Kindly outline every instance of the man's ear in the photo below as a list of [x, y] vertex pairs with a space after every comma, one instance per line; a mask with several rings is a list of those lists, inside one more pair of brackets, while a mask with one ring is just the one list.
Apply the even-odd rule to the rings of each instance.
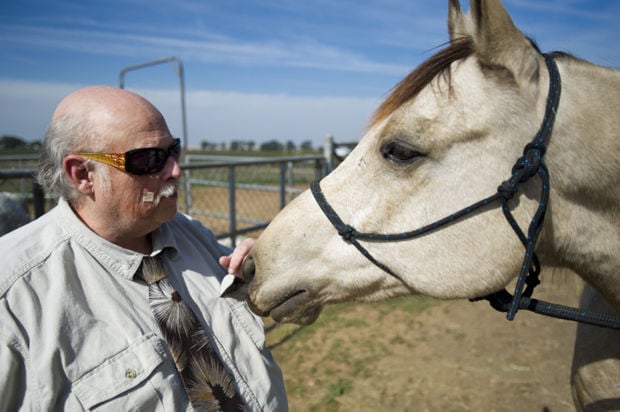
[[85, 195], [91, 195], [94, 191], [93, 181], [90, 168], [84, 158], [78, 155], [69, 155], [64, 158], [63, 165], [65, 172], [75, 188], [81, 193]]

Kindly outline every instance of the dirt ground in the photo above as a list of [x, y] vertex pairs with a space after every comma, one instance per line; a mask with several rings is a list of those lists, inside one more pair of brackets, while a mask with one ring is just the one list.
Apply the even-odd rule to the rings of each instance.
[[[574, 411], [569, 383], [572, 354], [576, 327], [573, 323], [520, 311], [514, 321], [507, 321], [504, 314], [492, 310], [486, 302], [471, 303], [465, 300], [427, 302], [424, 309], [410, 310], [402, 299], [396, 304], [350, 304], [333, 306], [325, 310], [315, 325], [303, 328], [285, 325], [268, 338], [274, 354], [284, 373], [291, 411]], [[545, 279], [534, 294], [537, 299], [576, 306], [582, 287], [581, 281], [574, 279]]]

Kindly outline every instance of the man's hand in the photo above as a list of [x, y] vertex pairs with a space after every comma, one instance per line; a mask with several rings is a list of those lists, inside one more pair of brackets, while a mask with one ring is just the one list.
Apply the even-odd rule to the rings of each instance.
[[243, 279], [241, 272], [241, 267], [244, 260], [256, 242], [255, 239], [250, 238], [246, 238], [238, 244], [234, 250], [231, 254], [227, 256], [223, 256], [219, 258], [219, 264], [226, 268], [229, 274], [234, 274], [237, 278]]

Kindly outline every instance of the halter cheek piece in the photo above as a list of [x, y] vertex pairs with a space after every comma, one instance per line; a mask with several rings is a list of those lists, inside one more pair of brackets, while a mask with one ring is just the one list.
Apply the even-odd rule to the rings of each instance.
[[[433, 231], [462, 218], [479, 209], [497, 201], [501, 202], [503, 213], [511, 226], [525, 247], [525, 253], [513, 296], [506, 289], [475, 300], [487, 299], [497, 311], [507, 312], [507, 320], [513, 320], [518, 310], [523, 309], [553, 317], [615, 329], [620, 329], [620, 318], [608, 314], [592, 313], [561, 305], [541, 301], [531, 298], [534, 288], [539, 284], [540, 264], [534, 251], [537, 240], [542, 228], [549, 197], [549, 174], [543, 159], [546, 149], [546, 144], [552, 132], [561, 92], [561, 78], [556, 64], [552, 56], [544, 54], [550, 80], [545, 115], [541, 127], [533, 140], [525, 146], [523, 153], [512, 168], [512, 176], [500, 185], [496, 193], [486, 198], [435, 222], [412, 231], [394, 234], [367, 233], [359, 232], [353, 227], [344, 223], [327, 201], [321, 190], [319, 181], [314, 181], [311, 185], [311, 191], [318, 205], [343, 239], [357, 248], [365, 258], [381, 269], [406, 285], [403, 279], [395, 273], [386, 265], [371, 255], [365, 247], [360, 244], [359, 240], [374, 242], [397, 242], [415, 238], [423, 234]], [[514, 218], [508, 204], [509, 200], [515, 195], [520, 184], [526, 182], [537, 174], [542, 182], [538, 208], [528, 227], [526, 236]]]

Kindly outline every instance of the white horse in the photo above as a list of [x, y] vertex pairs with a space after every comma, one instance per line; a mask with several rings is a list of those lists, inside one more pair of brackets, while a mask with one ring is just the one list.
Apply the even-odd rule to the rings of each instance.
[[[542, 264], [574, 271], [602, 295], [613, 310], [620, 311], [620, 83], [620, 73], [560, 53], [546, 58], [516, 27], [499, 0], [472, 0], [468, 15], [462, 12], [458, 0], [450, 0], [449, 19], [450, 44], [407, 76], [378, 109], [368, 131], [344, 162], [314, 189], [315, 193], [305, 192], [280, 213], [258, 239], [244, 273], [253, 278], [249, 290], [250, 303], [257, 313], [285, 322], [309, 323], [315, 320], [323, 305], [349, 300], [374, 301], [406, 294], [422, 294], [444, 299], [483, 297], [500, 290], [532, 263], [524, 258], [524, 244], [507, 221], [501, 202], [522, 228], [545, 217], [539, 237], [536, 226], [531, 238], [538, 239], [535, 251]], [[557, 110], [552, 135], [544, 137], [544, 148], [533, 156], [547, 166], [536, 176], [519, 185], [508, 202], [498, 198], [445, 225], [408, 240], [388, 242], [378, 234], [376, 239], [354, 238], [357, 233], [394, 234], [421, 228], [498, 192], [499, 184], [511, 177], [512, 166], [539, 129]], [[592, 377], [601, 365], [581, 357], [574, 362], [575, 399], [578, 407], [620, 408], [620, 368], [613, 358], [602, 367], [613, 382], [606, 384]], [[562, 78], [559, 109], [548, 103], [548, 93], [556, 76]], [[605, 336], [620, 345], [619, 331], [609, 331]], [[553, 59], [559, 70], [559, 76], [551, 69]], [[548, 207], [541, 217], [540, 202]]]

